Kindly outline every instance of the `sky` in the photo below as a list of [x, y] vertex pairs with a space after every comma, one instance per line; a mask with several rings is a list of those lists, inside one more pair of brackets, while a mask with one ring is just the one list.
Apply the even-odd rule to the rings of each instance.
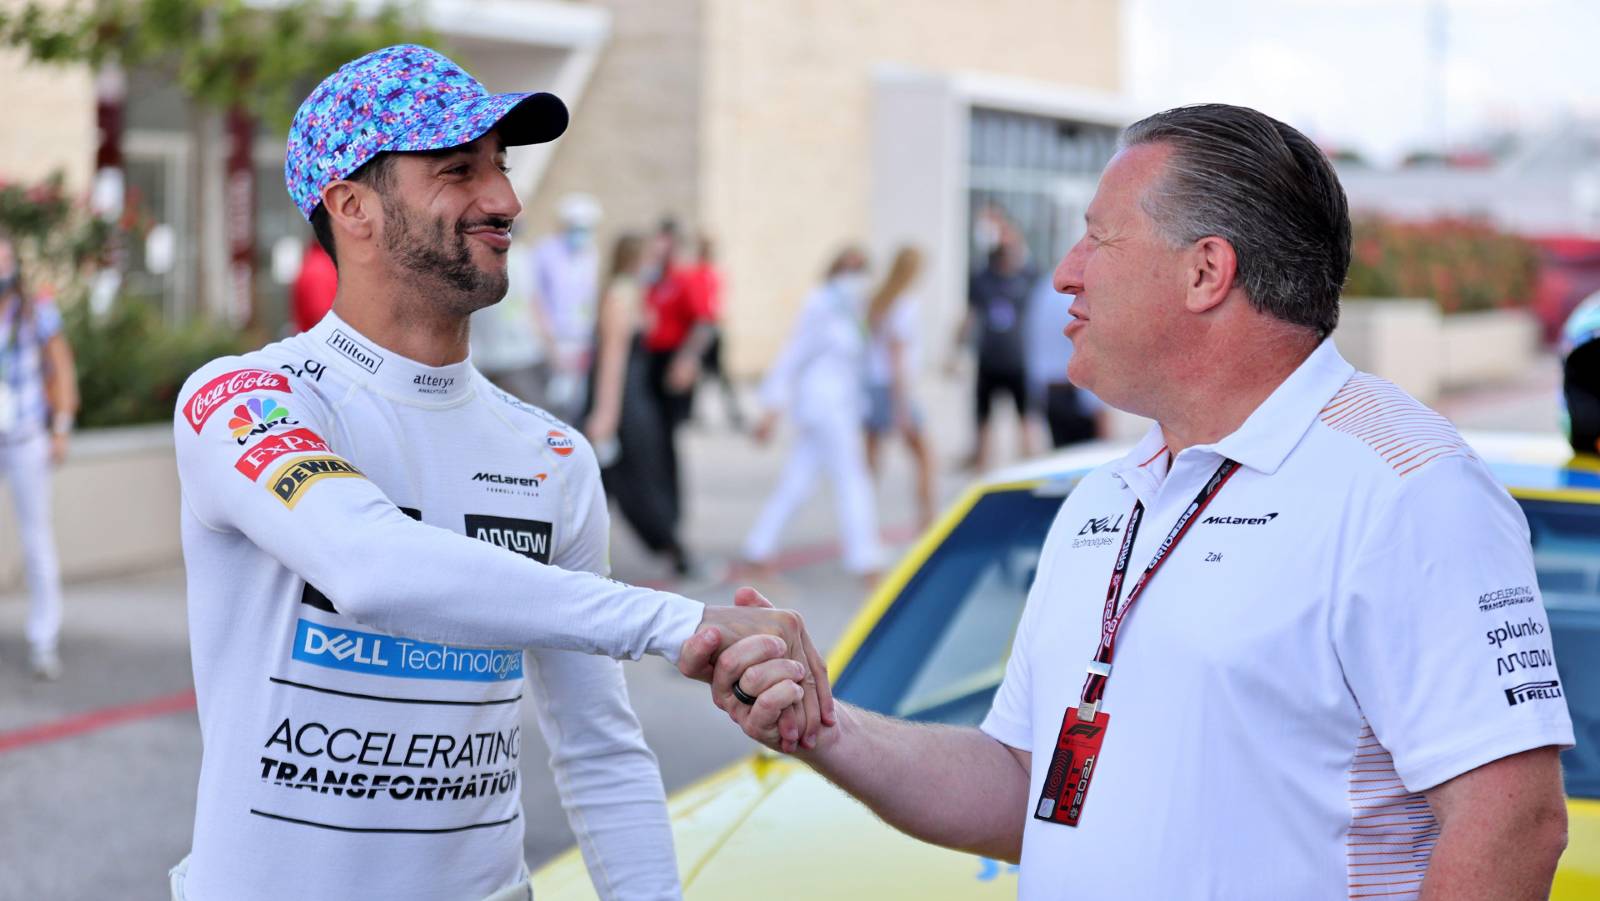
[[1354, 149], [1381, 164], [1394, 162], [1410, 150], [1466, 141], [1490, 129], [1537, 129], [1573, 115], [1600, 118], [1600, 0], [1129, 0], [1125, 0], [1126, 86], [1137, 112], [1208, 100], [1247, 104], [1289, 122], [1328, 146]]

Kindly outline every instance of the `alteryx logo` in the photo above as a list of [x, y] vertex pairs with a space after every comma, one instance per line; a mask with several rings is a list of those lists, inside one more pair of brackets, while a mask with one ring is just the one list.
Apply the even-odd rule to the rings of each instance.
[[323, 626], [300, 618], [297, 627], [292, 656], [296, 660], [333, 669], [390, 677], [486, 682], [519, 680], [523, 677], [522, 653], [518, 650], [461, 648], [366, 632]]

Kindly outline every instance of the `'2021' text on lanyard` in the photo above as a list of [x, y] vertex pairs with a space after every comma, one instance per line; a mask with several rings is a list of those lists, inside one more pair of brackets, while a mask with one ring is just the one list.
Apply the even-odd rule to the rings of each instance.
[[1144, 512], [1143, 502], [1136, 501], [1129, 517], [1123, 539], [1112, 570], [1095, 653], [1088, 667], [1078, 706], [1066, 710], [1034, 816], [1042, 820], [1075, 827], [1079, 821], [1089, 786], [1095, 770], [1110, 717], [1098, 709], [1111, 673], [1117, 637], [1129, 613], [1158, 570], [1171, 555], [1200, 514], [1239, 468], [1239, 463], [1226, 458], [1179, 517], [1136, 582], [1127, 592], [1126, 602], [1119, 605], [1131, 555]]

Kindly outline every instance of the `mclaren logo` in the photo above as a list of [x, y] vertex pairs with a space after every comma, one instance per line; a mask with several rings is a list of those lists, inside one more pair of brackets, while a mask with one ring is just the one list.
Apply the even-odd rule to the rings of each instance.
[[1200, 522], [1204, 525], [1265, 525], [1278, 517], [1279, 513], [1273, 512], [1262, 516], [1250, 517], [1218, 515], [1207, 516]]

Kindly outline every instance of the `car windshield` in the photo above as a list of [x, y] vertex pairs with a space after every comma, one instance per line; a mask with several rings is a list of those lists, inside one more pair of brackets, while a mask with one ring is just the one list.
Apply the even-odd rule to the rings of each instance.
[[[1012, 638], [1038, 564], [1040, 548], [1062, 498], [1064, 485], [1053, 484], [1037, 489], [998, 490], [984, 495], [910, 580], [836, 681], [837, 696], [868, 709], [922, 721], [976, 726], [986, 714], [1010, 652]], [[1600, 798], [1600, 663], [1600, 591], [1600, 505], [1544, 500], [1519, 499], [1529, 522], [1539, 583], [1550, 618], [1559, 672], [1574, 722], [1579, 747], [1563, 754], [1569, 795]]]

